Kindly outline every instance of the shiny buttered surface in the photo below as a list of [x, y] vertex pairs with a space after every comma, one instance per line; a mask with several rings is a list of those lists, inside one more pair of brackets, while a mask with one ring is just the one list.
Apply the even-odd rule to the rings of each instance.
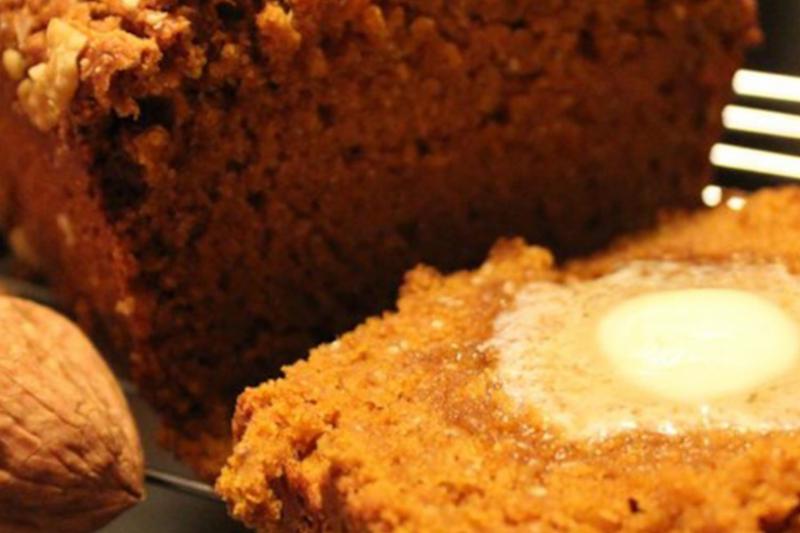
[[603, 438], [627, 431], [640, 430], [672, 434], [704, 429], [759, 431], [800, 428], [800, 280], [778, 265], [743, 264], [720, 266], [664, 262], [639, 262], [600, 279], [562, 284], [531, 283], [517, 295], [514, 305], [495, 320], [493, 336], [484, 347], [496, 355], [497, 377], [502, 387], [521, 408], [536, 412], [551, 430], [571, 439]]

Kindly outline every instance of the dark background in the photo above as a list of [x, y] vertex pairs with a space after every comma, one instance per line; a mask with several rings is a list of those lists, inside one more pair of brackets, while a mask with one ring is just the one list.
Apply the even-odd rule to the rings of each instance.
[[[749, 54], [746, 67], [754, 70], [800, 76], [800, 0], [761, 0], [759, 8], [762, 27], [764, 32], [764, 42]], [[727, 131], [723, 136], [723, 142], [735, 145], [791, 155], [800, 156], [800, 144], [797, 140], [765, 136], [748, 133]], [[766, 185], [781, 185], [795, 180], [726, 169], [715, 169], [714, 181], [721, 186], [750, 190], [758, 189]], [[734, 103], [754, 108], [789, 113], [800, 116], [800, 104], [738, 97]]]
[[764, 44], [752, 53], [749, 62], [751, 68], [773, 71], [783, 73], [800, 75], [800, 0], [761, 0], [760, 11], [766, 39]]

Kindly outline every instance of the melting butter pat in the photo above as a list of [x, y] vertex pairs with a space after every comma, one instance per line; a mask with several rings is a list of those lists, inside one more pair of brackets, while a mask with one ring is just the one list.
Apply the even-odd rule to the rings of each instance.
[[800, 353], [800, 332], [794, 321], [774, 303], [760, 296], [743, 291], [726, 289], [685, 289], [649, 293], [634, 297], [610, 309], [598, 322], [596, 331], [599, 348], [620, 375], [633, 385], [664, 398], [681, 402], [696, 402], [747, 391], [782, 375], [797, 364]]
[[535, 282], [519, 289], [512, 305], [495, 318], [492, 336], [482, 345], [495, 359], [495, 379], [505, 393], [523, 410], [531, 409], [542, 425], [571, 440], [602, 439], [624, 432], [641, 431], [672, 435], [705, 430], [768, 431], [800, 429], [800, 279], [781, 265], [735, 263], [719, 265], [637, 261], [599, 279], [563, 283]]

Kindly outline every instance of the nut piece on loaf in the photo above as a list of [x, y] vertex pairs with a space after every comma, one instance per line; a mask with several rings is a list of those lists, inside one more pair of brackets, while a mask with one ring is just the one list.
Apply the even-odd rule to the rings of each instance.
[[[793, 367], [785, 375], [736, 396], [683, 403], [661, 398], [652, 390], [680, 354], [671, 338], [655, 337], [661, 371], [629, 384], [624, 369], [610, 372], [602, 355], [586, 356], [597, 347], [590, 326], [621, 293], [655, 295], [651, 281], [674, 288], [747, 289], [746, 295], [764, 294], [792, 320], [795, 340], [800, 337], [800, 188], [756, 194], [741, 213], [726, 208], [673, 217], [656, 231], [631, 238], [596, 256], [557, 270], [546, 250], [514, 242], [498, 245], [481, 269], [444, 276], [422, 266], [410, 273], [396, 311], [371, 319], [335, 342], [316, 348], [309, 359], [286, 368], [286, 377], [249, 390], [240, 397], [234, 423], [235, 449], [216, 485], [236, 517], [259, 531], [772, 531], [797, 530], [800, 487], [799, 351], [795, 343]], [[755, 367], [769, 362], [768, 337], [747, 356]], [[716, 386], [730, 373], [719, 367], [703, 376]], [[636, 337], [640, 332], [631, 326], [622, 337]], [[697, 350], [687, 360], [703, 359]]]
[[744, 49], [758, 37], [751, 0], [611, 0], [571, 3], [535, 0], [461, 2], [325, 0], [256, 3], [231, 0], [166, 2], [162, 0], [88, 2], [62, 0], [55, 2], [17, 2], [0, 5], [0, 45], [5, 73], [0, 76], [0, 137], [14, 156], [0, 161], [1, 198], [8, 198], [4, 217], [23, 253], [40, 265], [94, 333], [112, 338], [119, 350], [132, 353], [132, 367], [141, 388], [166, 418], [169, 443], [203, 473], [213, 477], [228, 449], [228, 420], [236, 393], [390, 303], [403, 272], [422, 260], [447, 271], [477, 263], [498, 236], [521, 235], [563, 255], [595, 248], [616, 233], [648, 224], [657, 207], [693, 204], [708, 175], [707, 151], [720, 130], [720, 110], [729, 95], [729, 78], [741, 62]]
[[30, 302], [0, 295], [0, 391], [0, 525], [0, 532], [75, 532], [94, 531], [140, 500], [144, 493], [144, 475], [143, 456], [137, 431], [123, 395], [113, 375], [101, 357], [77, 326], [55, 312]]

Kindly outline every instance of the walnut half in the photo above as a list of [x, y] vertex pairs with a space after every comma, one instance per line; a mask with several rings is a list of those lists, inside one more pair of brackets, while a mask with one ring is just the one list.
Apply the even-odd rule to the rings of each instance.
[[49, 531], [70, 532], [93, 531], [143, 498], [143, 456], [138, 434], [124, 397], [112, 373], [91, 344], [75, 325], [51, 310], [30, 302], [0, 295], [0, 477], [0, 532]]

